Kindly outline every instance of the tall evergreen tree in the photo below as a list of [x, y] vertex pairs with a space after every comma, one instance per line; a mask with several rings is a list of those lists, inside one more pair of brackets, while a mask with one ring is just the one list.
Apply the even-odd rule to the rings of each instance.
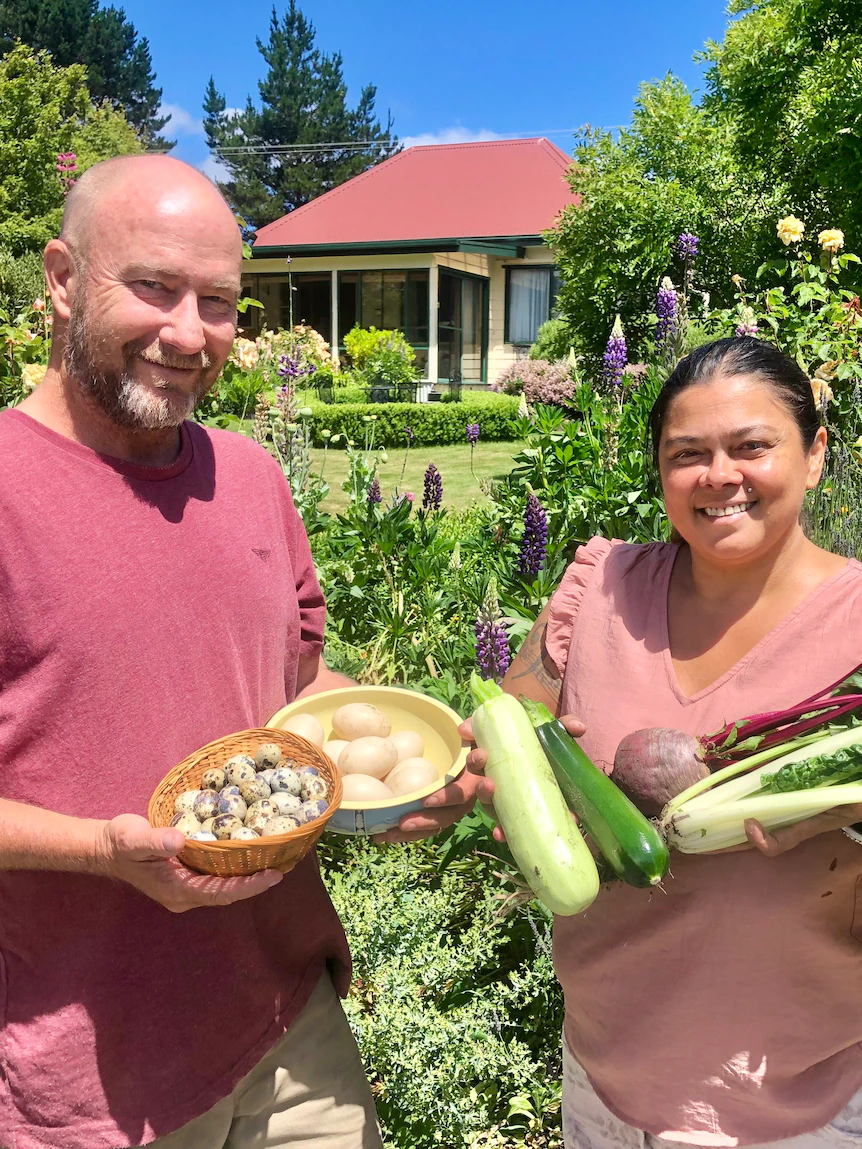
[[391, 116], [384, 128], [374, 114], [375, 86], [364, 86], [355, 109], [348, 108], [340, 53], [325, 55], [315, 47], [315, 29], [292, 0], [280, 21], [273, 7], [268, 44], [257, 39], [258, 48], [270, 69], [258, 85], [262, 108], [256, 108], [250, 96], [243, 110], [228, 115], [224, 98], [210, 78], [203, 107], [207, 141], [230, 174], [219, 187], [251, 227], [261, 227], [387, 158], [398, 142], [391, 136]]
[[168, 120], [157, 115], [163, 91], [156, 87], [148, 41], [139, 36], [121, 8], [101, 8], [97, 0], [0, 0], [0, 52], [6, 53], [16, 39], [34, 48], [49, 50], [56, 65], [83, 64], [87, 69], [87, 83], [92, 98], [96, 104], [108, 100], [114, 108], [121, 108], [147, 146], [167, 148], [173, 145], [158, 134]]

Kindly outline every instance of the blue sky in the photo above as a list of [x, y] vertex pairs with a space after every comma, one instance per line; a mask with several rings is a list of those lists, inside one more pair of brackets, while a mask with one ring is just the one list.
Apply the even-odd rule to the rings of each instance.
[[[325, 52], [341, 51], [352, 102], [365, 82], [377, 85], [377, 110], [383, 119], [391, 109], [396, 134], [407, 144], [545, 134], [569, 152], [573, 146], [571, 129], [587, 123], [612, 127], [628, 122], [639, 82], [673, 71], [692, 87], [700, 87], [703, 73], [691, 56], [710, 38], [721, 39], [726, 22], [725, 0], [541, 0], [401, 0], [307, 0], [299, 6], [316, 27], [318, 46]], [[242, 106], [250, 93], [257, 100], [257, 83], [266, 69], [254, 37], [266, 39], [272, 3], [257, 0], [124, 0], [122, 7], [140, 34], [148, 38], [164, 103], [174, 116], [165, 131], [179, 142], [173, 154], [204, 167], [208, 154], [200, 122], [204, 88], [211, 73], [230, 107]]]

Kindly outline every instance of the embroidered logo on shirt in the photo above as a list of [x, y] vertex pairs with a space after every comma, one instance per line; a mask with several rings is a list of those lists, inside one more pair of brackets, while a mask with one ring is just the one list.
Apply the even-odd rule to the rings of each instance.
[[268, 549], [252, 548], [253, 553], [254, 553], [265, 562], [267, 562], [272, 550]]

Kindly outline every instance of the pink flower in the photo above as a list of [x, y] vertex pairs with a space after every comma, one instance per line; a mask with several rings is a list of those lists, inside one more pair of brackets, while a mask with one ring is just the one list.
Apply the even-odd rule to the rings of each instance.
[[41, 312], [45, 310], [45, 303], [44, 299], [40, 298], [36, 298], [33, 303], [32, 308], [34, 311]]
[[404, 496], [410, 503], [414, 502], [415, 498], [415, 494], [412, 492], [404, 492]]

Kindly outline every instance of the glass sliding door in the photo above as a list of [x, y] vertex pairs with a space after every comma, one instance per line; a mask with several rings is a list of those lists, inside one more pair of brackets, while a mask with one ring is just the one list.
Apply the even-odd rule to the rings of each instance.
[[481, 278], [456, 273], [440, 268], [438, 282], [438, 381], [443, 382], [480, 382], [484, 381], [487, 340], [487, 281]]

